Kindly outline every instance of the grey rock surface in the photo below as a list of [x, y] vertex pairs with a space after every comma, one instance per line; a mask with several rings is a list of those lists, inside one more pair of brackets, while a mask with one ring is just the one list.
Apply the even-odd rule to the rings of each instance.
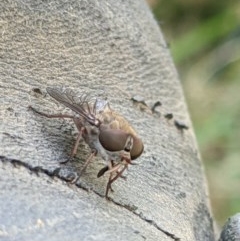
[[[188, 114], [179, 79], [163, 37], [145, 1], [94, 1], [72, 0], [42, 1], [38, 0], [14, 1], [1, 0], [0, 4], [1, 12], [0, 57], [0, 165], [0, 240], [142, 240], [196, 240], [211, 241], [215, 239], [206, 183], [194, 134]], [[37, 115], [28, 110], [29, 105], [49, 113], [72, 113], [46, 95], [46, 86], [67, 86], [83, 92], [107, 96], [112, 108], [124, 115], [135, 128], [144, 142], [145, 150], [142, 156], [135, 162], [139, 165], [130, 166], [127, 175], [127, 181], [119, 180], [113, 185], [114, 191], [109, 202], [103, 197], [108, 177], [96, 178], [97, 173], [105, 165], [99, 157], [89, 166], [77, 185], [68, 185], [65, 181], [77, 174], [89, 153], [89, 148], [81, 143], [76, 160], [63, 166], [59, 163], [68, 157], [75, 139], [76, 128], [69, 120], [47, 119]], [[174, 119], [186, 124], [190, 129], [181, 131], [176, 128], [173, 121], [163, 117], [168, 113], [173, 113]], [[143, 97], [145, 105], [135, 103], [130, 99], [135, 96]], [[151, 113], [151, 107], [158, 101], [162, 101], [156, 113]]]

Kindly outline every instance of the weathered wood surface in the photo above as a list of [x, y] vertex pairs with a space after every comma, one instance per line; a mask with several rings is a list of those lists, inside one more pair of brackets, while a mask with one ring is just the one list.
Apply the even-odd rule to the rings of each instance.
[[[0, 221], [0, 240], [174, 240], [198, 240], [211, 241], [215, 239], [206, 183], [193, 131], [185, 103], [179, 79], [163, 37], [145, 1], [76, 1], [50, 1], [31, 0], [27, 1], [11, 1], [1, 0], [0, 5], [1, 43], [0, 82]], [[45, 88], [49, 86], [70, 86], [78, 90], [107, 95], [112, 107], [121, 113], [130, 121], [144, 141], [145, 150], [142, 156], [135, 162], [139, 165], [130, 166], [127, 176], [127, 181], [119, 180], [113, 185], [114, 191], [109, 202], [103, 197], [108, 177], [96, 178], [97, 173], [103, 166], [101, 159], [97, 159], [88, 168], [77, 185], [70, 185], [63, 181], [75, 175], [80, 169], [90, 150], [83, 144], [80, 146], [76, 160], [66, 165], [59, 164], [68, 157], [75, 138], [73, 134], [76, 130], [73, 123], [65, 120], [47, 119], [33, 114], [27, 107], [31, 105], [45, 112], [57, 113], [64, 108], [52, 100], [46, 93]], [[143, 110], [132, 102], [131, 97], [141, 95], [150, 108], [156, 101], [161, 101], [162, 106], [157, 109], [161, 114], [151, 114], [148, 108]], [[181, 132], [174, 125], [172, 120], [168, 120], [162, 115], [173, 112], [174, 119], [187, 124], [190, 128]]]

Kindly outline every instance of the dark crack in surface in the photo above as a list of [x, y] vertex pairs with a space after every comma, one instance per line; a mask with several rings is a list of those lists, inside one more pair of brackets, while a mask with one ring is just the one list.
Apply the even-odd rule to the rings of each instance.
[[[50, 177], [56, 177], [67, 182], [69, 182], [69, 180], [61, 175], [60, 174], [60, 168], [56, 168], [55, 170], [51, 171], [50, 171], [39, 166], [33, 167], [27, 163], [24, 162], [19, 160], [15, 159], [8, 158], [4, 156], [0, 156], [0, 161], [10, 163], [15, 167], [21, 166], [24, 167], [37, 175], [41, 173], [45, 174]], [[145, 222], [146, 222], [153, 226], [161, 232], [163, 233], [172, 239], [176, 241], [180, 241], [181, 239], [177, 237], [173, 234], [165, 230], [157, 225], [154, 221], [147, 218], [141, 213], [141, 214], [136, 213], [137, 207], [133, 205], [122, 204], [109, 197], [107, 200], [110, 201], [116, 205], [121, 207], [131, 212]], [[76, 183], [76, 187], [77, 186], [83, 190], [88, 191], [89, 191], [89, 188], [85, 185], [80, 182]], [[90, 190], [101, 197], [105, 197], [102, 195], [96, 191], [92, 189]]]

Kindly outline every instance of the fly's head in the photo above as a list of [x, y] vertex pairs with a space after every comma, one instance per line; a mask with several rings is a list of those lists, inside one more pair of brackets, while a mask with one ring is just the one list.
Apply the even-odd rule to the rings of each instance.
[[124, 152], [129, 159], [133, 160], [137, 158], [142, 154], [144, 147], [141, 139], [135, 135], [132, 134], [120, 129], [115, 129], [107, 128], [103, 125], [101, 126], [100, 127], [99, 138], [99, 142], [100, 142], [104, 149], [110, 152]]

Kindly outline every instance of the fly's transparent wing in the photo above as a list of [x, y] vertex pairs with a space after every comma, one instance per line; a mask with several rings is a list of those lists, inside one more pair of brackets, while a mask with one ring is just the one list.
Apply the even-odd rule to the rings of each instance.
[[107, 100], [103, 100], [96, 98], [94, 98], [87, 94], [81, 94], [79, 97], [79, 94], [72, 90], [68, 88], [52, 87], [47, 87], [46, 91], [47, 90], [48, 94], [56, 100], [72, 110], [77, 113], [81, 116], [92, 125], [99, 125], [100, 121], [96, 118], [96, 114], [104, 110], [104, 109], [108, 104]]
[[94, 102], [94, 108], [97, 114], [98, 113], [103, 111], [108, 107], [109, 109], [109, 104], [107, 100], [99, 99], [97, 98]]

